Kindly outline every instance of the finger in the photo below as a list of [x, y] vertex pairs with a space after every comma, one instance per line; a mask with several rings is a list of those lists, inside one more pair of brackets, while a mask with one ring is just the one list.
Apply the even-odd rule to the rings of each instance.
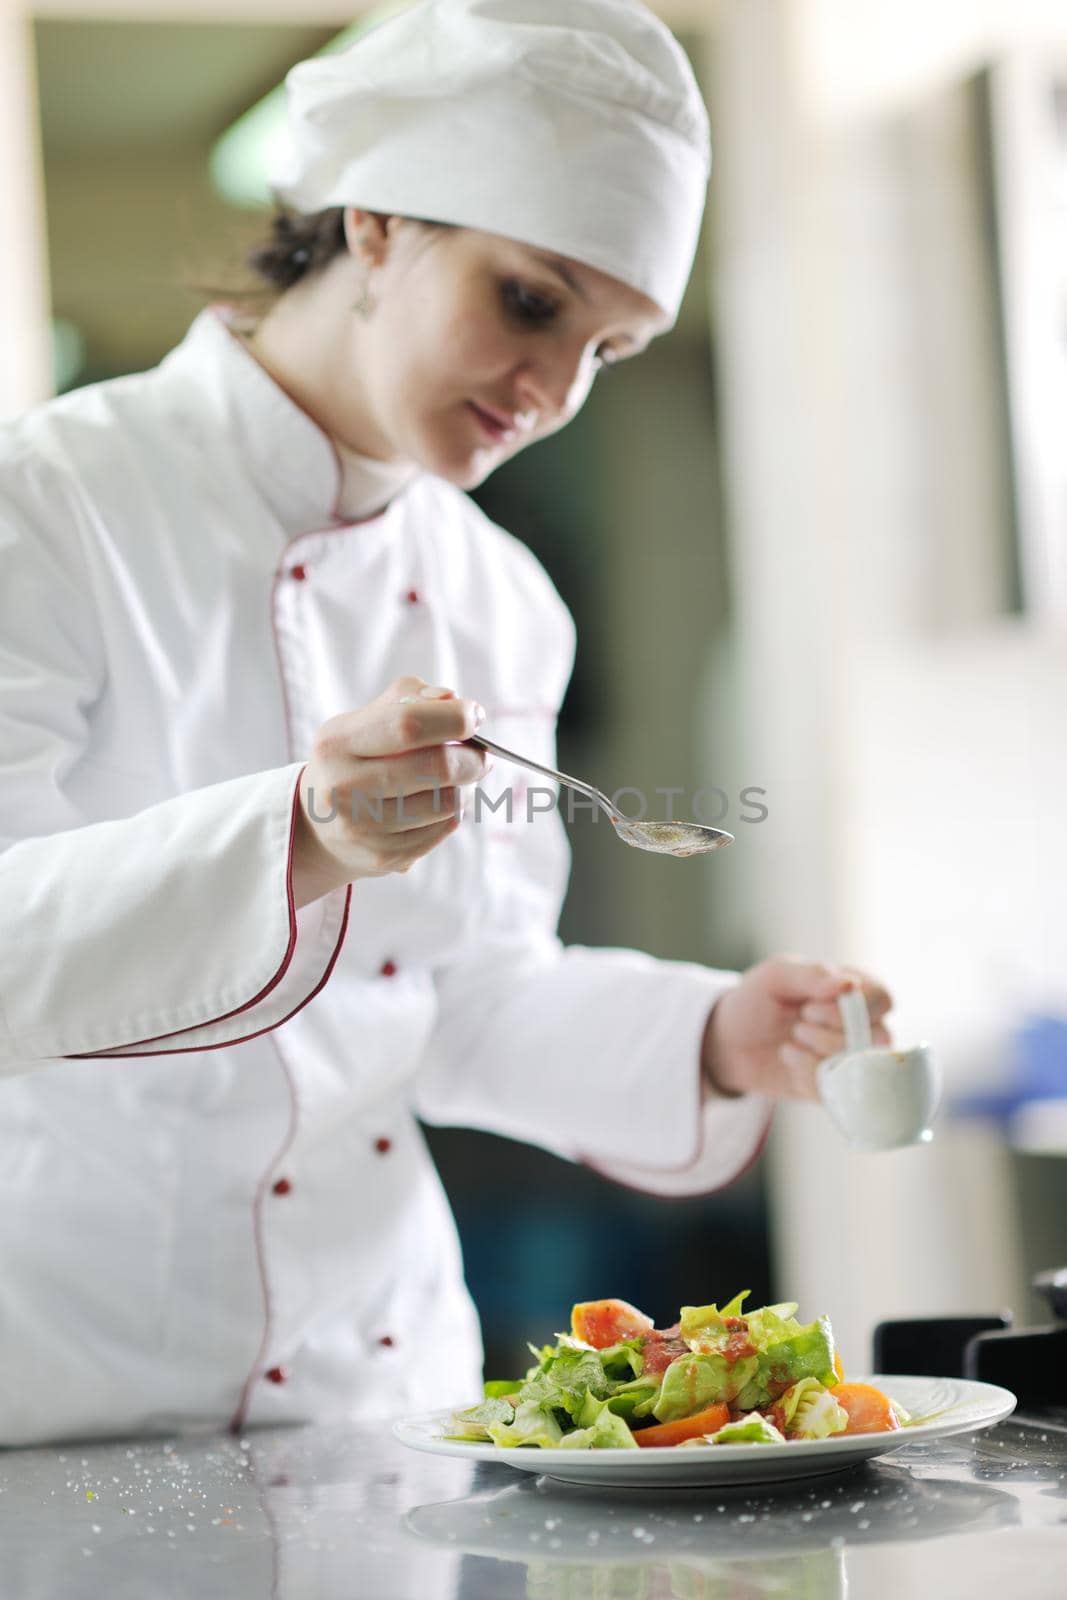
[[[808, 1007], [804, 1007], [800, 1021], [793, 1026], [793, 1037], [806, 1047], [822, 1055], [834, 1054], [846, 1047], [846, 1039], [840, 1020], [832, 1008], [824, 1024], [811, 1023], [807, 1019]], [[891, 1042], [887, 1029], [880, 1024], [872, 1023], [872, 1041], [880, 1046]]]
[[424, 793], [430, 794], [447, 787], [465, 787], [479, 783], [491, 768], [491, 759], [485, 751], [466, 745], [431, 746], [402, 756], [381, 757], [365, 760], [357, 778], [357, 787], [366, 794], [388, 800]]
[[782, 958], [774, 962], [772, 978], [775, 995], [781, 1001], [798, 1004], [810, 1001], [826, 1001], [836, 999], [838, 995], [855, 986], [855, 978], [841, 969], [819, 962], [804, 961], [793, 958]]
[[792, 1030], [792, 1041], [811, 1052], [818, 1060], [840, 1052], [845, 1046], [845, 1037], [840, 1026], [833, 1028], [821, 1027], [810, 1023], [798, 1022]]
[[832, 1003], [809, 1001], [802, 1006], [799, 1015], [800, 1021], [824, 1028], [841, 1028], [841, 1017], [837, 1005]]
[[452, 697], [403, 700], [387, 707], [386, 751], [408, 751], [470, 738], [485, 720], [485, 710], [476, 700]]
[[436, 823], [404, 832], [389, 835], [389, 851], [382, 856], [383, 871], [405, 871], [419, 859], [456, 832], [460, 825], [460, 818], [456, 815]]
[[861, 987], [866, 998], [872, 1022], [880, 1019], [891, 1011], [893, 1004], [892, 996], [888, 990], [876, 980], [869, 978], [862, 978]]
[[815, 1098], [817, 1094], [815, 1073], [817, 1062], [810, 1052], [799, 1046], [788, 1043], [779, 1046], [778, 1058], [785, 1071], [784, 1091], [788, 1096], [796, 1098]]
[[485, 719], [485, 711], [477, 701], [454, 696], [423, 699], [416, 690], [400, 696], [395, 690], [421, 681], [402, 679], [371, 704], [333, 717], [320, 732], [317, 747], [324, 756], [342, 761], [353, 757], [374, 758], [470, 738]]
[[[878, 981], [846, 968], [842, 976], [852, 981], [844, 987], [859, 987], [864, 994], [872, 1022], [877, 1022], [892, 1009], [892, 996]], [[833, 1002], [820, 999], [813, 999], [806, 1002], [801, 1009], [801, 1019], [825, 1026], [832, 1026], [841, 1020], [837, 1005]]]
[[446, 786], [387, 801], [381, 807], [380, 825], [386, 833], [409, 832], [449, 817], [462, 814], [470, 800], [467, 789], [454, 786]]
[[399, 703], [415, 703], [419, 700], [437, 700], [457, 698], [456, 691], [449, 687], [422, 683], [415, 693], [403, 693], [399, 695]]

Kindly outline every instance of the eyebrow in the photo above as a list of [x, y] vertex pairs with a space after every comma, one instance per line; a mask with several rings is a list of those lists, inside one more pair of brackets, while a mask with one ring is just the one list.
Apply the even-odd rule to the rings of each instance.
[[[589, 296], [585, 288], [563, 260], [539, 251], [533, 251], [535, 258], [562, 280], [569, 289], [583, 302], [589, 303]], [[639, 341], [630, 334], [623, 332], [619, 336], [629, 348], [636, 350], [639, 346]], [[640, 348], [647, 348], [647, 343]]]
[[589, 296], [584, 287], [572, 272], [565, 262], [557, 258], [535, 250], [534, 254], [536, 259], [556, 274], [577, 297], [583, 301], [588, 302]]

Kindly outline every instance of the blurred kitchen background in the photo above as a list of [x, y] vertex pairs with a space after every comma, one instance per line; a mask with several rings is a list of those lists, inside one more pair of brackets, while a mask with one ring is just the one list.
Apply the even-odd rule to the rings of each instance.
[[[1014, 1307], [1027, 1319], [1031, 1271], [1067, 1260], [1067, 24], [1061, 0], [662, 0], [707, 89], [716, 152], [707, 235], [679, 327], [640, 361], [605, 377], [578, 422], [492, 479], [478, 499], [538, 552], [577, 616], [582, 649], [561, 725], [560, 763], [607, 788], [715, 788], [731, 852], [684, 865], [631, 854], [581, 813], [571, 828], [575, 867], [564, 936], [733, 967], [780, 949], [853, 962], [887, 977], [897, 996], [897, 1039], [931, 1041], [947, 1071], [948, 1097], [934, 1145], [887, 1156], [852, 1154], [816, 1107], [783, 1109], [763, 1160], [727, 1191], [679, 1203], [650, 1200], [543, 1153], [458, 1129], [428, 1133], [460, 1221], [471, 1284], [484, 1318], [491, 1375], [525, 1363], [524, 1339], [550, 1337], [575, 1299], [620, 1294], [669, 1321], [681, 1302], [730, 1297], [740, 1286], [832, 1313], [847, 1367], [866, 1365], [871, 1326], [885, 1316]], [[241, 254], [263, 224], [265, 149], [279, 134], [277, 84], [289, 66], [382, 10], [315, 0], [0, 0], [0, 415], [12, 415], [54, 392], [156, 363], [204, 303], [242, 284]], [[742, 789], [762, 788], [765, 821], [741, 804]], [[656, 1084], [634, 1116], [654, 1117]]]

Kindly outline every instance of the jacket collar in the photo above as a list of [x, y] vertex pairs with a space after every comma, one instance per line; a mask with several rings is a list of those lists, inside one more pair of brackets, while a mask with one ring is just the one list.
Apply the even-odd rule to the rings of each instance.
[[163, 370], [181, 375], [198, 389], [199, 414], [208, 416], [238, 453], [261, 498], [265, 499], [289, 536], [354, 521], [339, 510], [344, 480], [351, 475], [351, 465], [345, 469], [330, 438], [297, 402], [264, 370], [231, 327], [233, 315], [227, 307], [211, 307], [198, 314], [180, 345], [164, 361]]

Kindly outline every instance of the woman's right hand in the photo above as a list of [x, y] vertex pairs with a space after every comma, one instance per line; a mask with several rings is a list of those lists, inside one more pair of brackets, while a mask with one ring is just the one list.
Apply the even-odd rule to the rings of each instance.
[[490, 766], [484, 751], [458, 743], [471, 737], [484, 719], [484, 709], [473, 700], [459, 698], [452, 689], [429, 686], [415, 676], [397, 679], [370, 705], [332, 717], [318, 729], [310, 758], [301, 776], [293, 871], [294, 892], [298, 908], [352, 880], [407, 871], [413, 863], [455, 832], [461, 822], [465, 790], [480, 781]]

